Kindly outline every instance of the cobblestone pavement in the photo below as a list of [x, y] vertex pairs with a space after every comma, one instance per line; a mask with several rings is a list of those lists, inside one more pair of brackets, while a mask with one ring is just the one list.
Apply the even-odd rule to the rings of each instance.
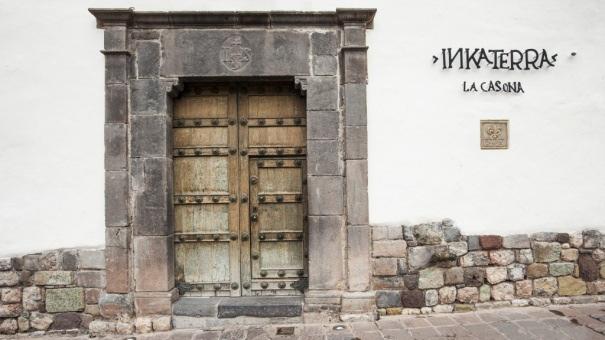
[[[191, 330], [176, 330], [164, 333], [142, 334], [131, 336], [120, 336], [102, 337], [102, 339], [175, 340], [267, 340], [271, 339], [282, 340], [298, 339], [321, 340], [363, 340], [386, 339], [402, 340], [413, 339], [482, 339], [494, 340], [519, 339], [523, 340], [534, 339], [558, 340], [563, 339], [583, 340], [594, 339], [605, 339], [605, 304], [587, 304], [585, 305], [551, 306], [542, 308], [532, 307], [508, 308], [475, 312], [448, 314], [436, 314], [424, 316], [387, 316], [375, 322], [357, 322], [337, 324], [308, 324], [274, 325], [258, 327], [252, 326], [228, 327], [222, 330], [209, 331]], [[63, 339], [89, 339], [89, 336], [59, 337], [39, 336], [34, 338]], [[30, 339], [35, 337], [16, 336], [12, 339]], [[277, 334], [281, 326], [281, 332], [293, 331], [294, 334]], [[344, 326], [340, 331], [334, 328], [339, 325]]]

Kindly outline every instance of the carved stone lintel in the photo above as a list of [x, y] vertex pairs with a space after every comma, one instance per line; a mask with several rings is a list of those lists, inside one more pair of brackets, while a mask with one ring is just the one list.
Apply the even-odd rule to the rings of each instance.
[[308, 78], [305, 76], [295, 76], [294, 79], [295, 87], [299, 90], [301, 95], [306, 95], [307, 90], [308, 86]]

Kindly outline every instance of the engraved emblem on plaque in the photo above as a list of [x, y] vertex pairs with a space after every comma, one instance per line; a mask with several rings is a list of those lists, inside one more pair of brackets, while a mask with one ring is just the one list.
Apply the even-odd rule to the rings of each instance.
[[481, 120], [480, 125], [480, 134], [481, 142], [480, 140], [481, 149], [508, 149], [509, 133], [508, 120]]
[[227, 38], [224, 42], [221, 49], [220, 54], [220, 59], [224, 66], [233, 71], [237, 71], [245, 67], [251, 60], [252, 56], [251, 49], [247, 47], [247, 44], [244, 38], [238, 35], [234, 35]]

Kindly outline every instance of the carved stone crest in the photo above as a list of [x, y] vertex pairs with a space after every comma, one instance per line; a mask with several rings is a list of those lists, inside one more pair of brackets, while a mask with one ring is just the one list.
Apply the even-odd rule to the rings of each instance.
[[508, 120], [483, 120], [480, 122], [481, 130], [480, 128], [481, 140], [481, 149], [507, 149], [508, 147], [509, 132], [508, 129]]
[[221, 49], [220, 54], [220, 58], [222, 63], [229, 69], [233, 71], [237, 71], [243, 68], [250, 62], [252, 57], [251, 48], [247, 47], [247, 43], [243, 37], [239, 35], [234, 35], [227, 38], [224, 42]]

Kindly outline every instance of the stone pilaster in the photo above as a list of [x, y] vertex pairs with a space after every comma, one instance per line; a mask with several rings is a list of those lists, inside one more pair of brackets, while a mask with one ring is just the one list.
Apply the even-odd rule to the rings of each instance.
[[127, 28], [123, 24], [105, 28], [104, 37], [105, 73], [105, 189], [106, 259], [106, 292], [111, 293], [128, 293], [130, 288], [129, 241], [131, 233], [129, 207], [128, 144], [128, 81], [130, 69], [130, 54], [127, 48]]
[[347, 238], [347, 292], [342, 295], [342, 313], [366, 313], [372, 311], [374, 305], [373, 294], [370, 289], [370, 252], [371, 240], [369, 224], [368, 211], [367, 121], [366, 93], [367, 73], [367, 48], [365, 44], [365, 25], [353, 24], [345, 22], [343, 44], [341, 51], [341, 79], [344, 90], [344, 126], [345, 144], [344, 149], [346, 188], [345, 210], [347, 218], [346, 222]]

